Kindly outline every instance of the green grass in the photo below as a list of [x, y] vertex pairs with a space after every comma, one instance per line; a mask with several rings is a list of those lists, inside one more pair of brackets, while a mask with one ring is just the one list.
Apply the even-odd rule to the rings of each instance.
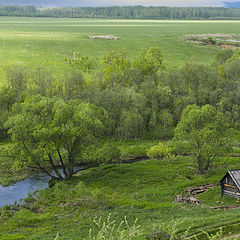
[[[130, 57], [135, 57], [142, 48], [161, 47], [167, 68], [173, 68], [181, 65], [187, 61], [196, 61], [199, 63], [209, 63], [213, 62], [215, 55], [221, 50], [216, 47], [200, 46], [193, 43], [184, 41], [183, 37], [187, 34], [216, 33], [239, 33], [240, 21], [151, 21], [129, 20], [71, 19], [37, 18], [0, 17], [0, 52], [1, 70], [5, 66], [12, 63], [21, 62], [29, 66], [34, 66], [43, 65], [54, 72], [57, 76], [61, 76], [69, 68], [68, 64], [64, 61], [66, 54], [71, 50], [79, 51], [82, 55], [86, 55], [94, 58], [102, 56], [112, 50], [126, 49]], [[116, 41], [112, 40], [90, 39], [87, 37], [92, 34], [114, 34], [120, 38]], [[1, 76], [4, 78], [3, 71]]]
[[[37, 201], [33, 199], [29, 198], [26, 208], [17, 212], [11, 211], [6, 208], [2, 211], [0, 219], [0, 239], [53, 239], [59, 233], [59, 239], [83, 239], [87, 237], [89, 229], [92, 228], [95, 234], [98, 230], [93, 222], [101, 216], [104, 220], [111, 213], [111, 218], [118, 223], [126, 216], [131, 225], [137, 217], [143, 233], [142, 236], [135, 239], [140, 240], [145, 239], [145, 235], [150, 234], [153, 229], [157, 228], [163, 224], [167, 227], [175, 226], [179, 234], [189, 228], [189, 234], [231, 223], [238, 221], [240, 214], [240, 209], [226, 210], [211, 210], [211, 206], [234, 205], [240, 206], [240, 204], [234, 198], [226, 197], [220, 198], [220, 187], [216, 186], [204, 193], [197, 196], [202, 202], [200, 206], [173, 203], [174, 196], [178, 194], [186, 195], [185, 191], [188, 187], [209, 183], [217, 183], [226, 172], [226, 168], [217, 168], [210, 170], [208, 174], [201, 176], [196, 175], [192, 166], [192, 161], [190, 157], [179, 157], [173, 161], [165, 161], [149, 160], [130, 164], [112, 165], [107, 165], [80, 172], [70, 180], [63, 183], [57, 184], [54, 188], [41, 191]], [[239, 168], [239, 158], [234, 158], [231, 163], [234, 168]], [[220, 204], [215, 203], [220, 200]]]

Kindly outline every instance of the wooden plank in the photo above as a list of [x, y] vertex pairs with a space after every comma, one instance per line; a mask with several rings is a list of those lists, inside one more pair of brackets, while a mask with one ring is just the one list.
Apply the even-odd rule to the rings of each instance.
[[237, 187], [232, 185], [224, 184], [224, 186], [233, 188], [237, 188]]

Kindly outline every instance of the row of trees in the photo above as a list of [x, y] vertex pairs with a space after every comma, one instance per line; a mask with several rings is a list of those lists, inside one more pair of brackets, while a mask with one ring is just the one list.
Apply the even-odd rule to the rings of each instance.
[[138, 6], [130, 7], [132, 6], [118, 7], [85, 7], [79, 8], [64, 7], [44, 9], [40, 9], [33, 6], [0, 6], [0, 16], [27, 16], [50, 17], [59, 17], [82, 18], [113, 18], [136, 19], [240, 19], [240, 10], [236, 8], [205, 7], [148, 7]]
[[[215, 156], [215, 150], [229, 140], [225, 134], [228, 127], [240, 129], [240, 87], [239, 83], [240, 69], [240, 51], [233, 52], [228, 50], [219, 54], [215, 63], [210, 66], [187, 63], [181, 68], [167, 72], [164, 67], [162, 54], [160, 48], [151, 48], [147, 50], [143, 49], [135, 59], [130, 59], [124, 50], [119, 52], [111, 52], [99, 59], [90, 59], [72, 51], [66, 62], [72, 66], [72, 72], [61, 80], [54, 79], [44, 68], [30, 70], [21, 65], [9, 66], [6, 70], [6, 84], [0, 87], [0, 124], [2, 136], [11, 136], [14, 144], [9, 151], [20, 167], [29, 166], [33, 168], [39, 168], [53, 177], [72, 177], [76, 158], [83, 148], [93, 142], [96, 137], [103, 136], [134, 139], [147, 137], [151, 138], [166, 139], [173, 138], [175, 129], [175, 137], [188, 140], [192, 144], [200, 173], [204, 173], [209, 168], [210, 162]], [[63, 170], [64, 176], [59, 173], [59, 165]], [[54, 170], [54, 174], [48, 171], [49, 166]]]

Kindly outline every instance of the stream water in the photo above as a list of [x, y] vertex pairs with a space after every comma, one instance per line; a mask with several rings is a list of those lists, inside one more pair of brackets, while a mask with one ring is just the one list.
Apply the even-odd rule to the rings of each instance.
[[[43, 173], [39, 173], [27, 178], [12, 185], [4, 187], [0, 185], [0, 208], [6, 205], [10, 205], [13, 204], [18, 201], [27, 197], [29, 193], [33, 193], [34, 191], [41, 190], [47, 188], [48, 188], [49, 177], [47, 174]], [[130, 163], [147, 160], [147, 158], [142, 156], [133, 160], [129, 160], [125, 163]], [[77, 172], [89, 168], [86, 166], [78, 166], [74, 167], [74, 169], [75, 174]], [[62, 173], [61, 169], [59, 173]]]
[[47, 188], [48, 186], [49, 176], [43, 173], [39, 173], [27, 178], [12, 185], [5, 187], [4, 187], [0, 185], [0, 207], [2, 207], [6, 205], [14, 204], [14, 202], [27, 197], [29, 193], [32, 193], [37, 190], [41, 190]]
[[[48, 188], [48, 182], [50, 178], [47, 174], [43, 173], [39, 173], [27, 178], [12, 185], [4, 187], [0, 185], [0, 208], [6, 205], [10, 205], [15, 203], [15, 202], [25, 198], [27, 197], [29, 193], [33, 193], [34, 191], [41, 190], [47, 188]], [[75, 167], [73, 171], [77, 172], [86, 168], [83, 167]]]

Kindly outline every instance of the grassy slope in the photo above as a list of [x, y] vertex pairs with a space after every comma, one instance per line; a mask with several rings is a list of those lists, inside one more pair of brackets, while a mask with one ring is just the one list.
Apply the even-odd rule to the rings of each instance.
[[[216, 203], [220, 198], [220, 187], [215, 187], [197, 197], [204, 203], [200, 206], [177, 204], [172, 202], [176, 194], [183, 194], [186, 187], [209, 183], [217, 183], [226, 171], [225, 164], [230, 168], [240, 168], [239, 158], [230, 158], [227, 164], [224, 159], [218, 163], [223, 167], [216, 169], [212, 169], [206, 176], [199, 176], [193, 173], [192, 162], [190, 157], [179, 157], [175, 160], [170, 162], [149, 160], [130, 164], [116, 165], [109, 165], [98, 168], [82, 171], [70, 181], [57, 185], [55, 188], [42, 191], [39, 196], [38, 201], [30, 201], [29, 210], [24, 210], [14, 213], [4, 209], [0, 218], [0, 239], [53, 239], [59, 231], [60, 234], [58, 239], [84, 239], [88, 234], [89, 228], [93, 228], [95, 234], [97, 229], [93, 223], [93, 219], [98, 219], [99, 215], [105, 219], [110, 212], [113, 219], [119, 222], [126, 216], [131, 224], [138, 217], [138, 223], [143, 231], [142, 237], [138, 237], [139, 240], [144, 239], [144, 236], [162, 224], [169, 226], [175, 226], [180, 233], [190, 227], [190, 234], [200, 230], [230, 222], [236, 222], [240, 216], [240, 209], [228, 210], [211, 210], [210, 207], [217, 205]], [[220, 205], [240, 205], [233, 198], [223, 197]], [[11, 218], [8, 217], [13, 214]]]

